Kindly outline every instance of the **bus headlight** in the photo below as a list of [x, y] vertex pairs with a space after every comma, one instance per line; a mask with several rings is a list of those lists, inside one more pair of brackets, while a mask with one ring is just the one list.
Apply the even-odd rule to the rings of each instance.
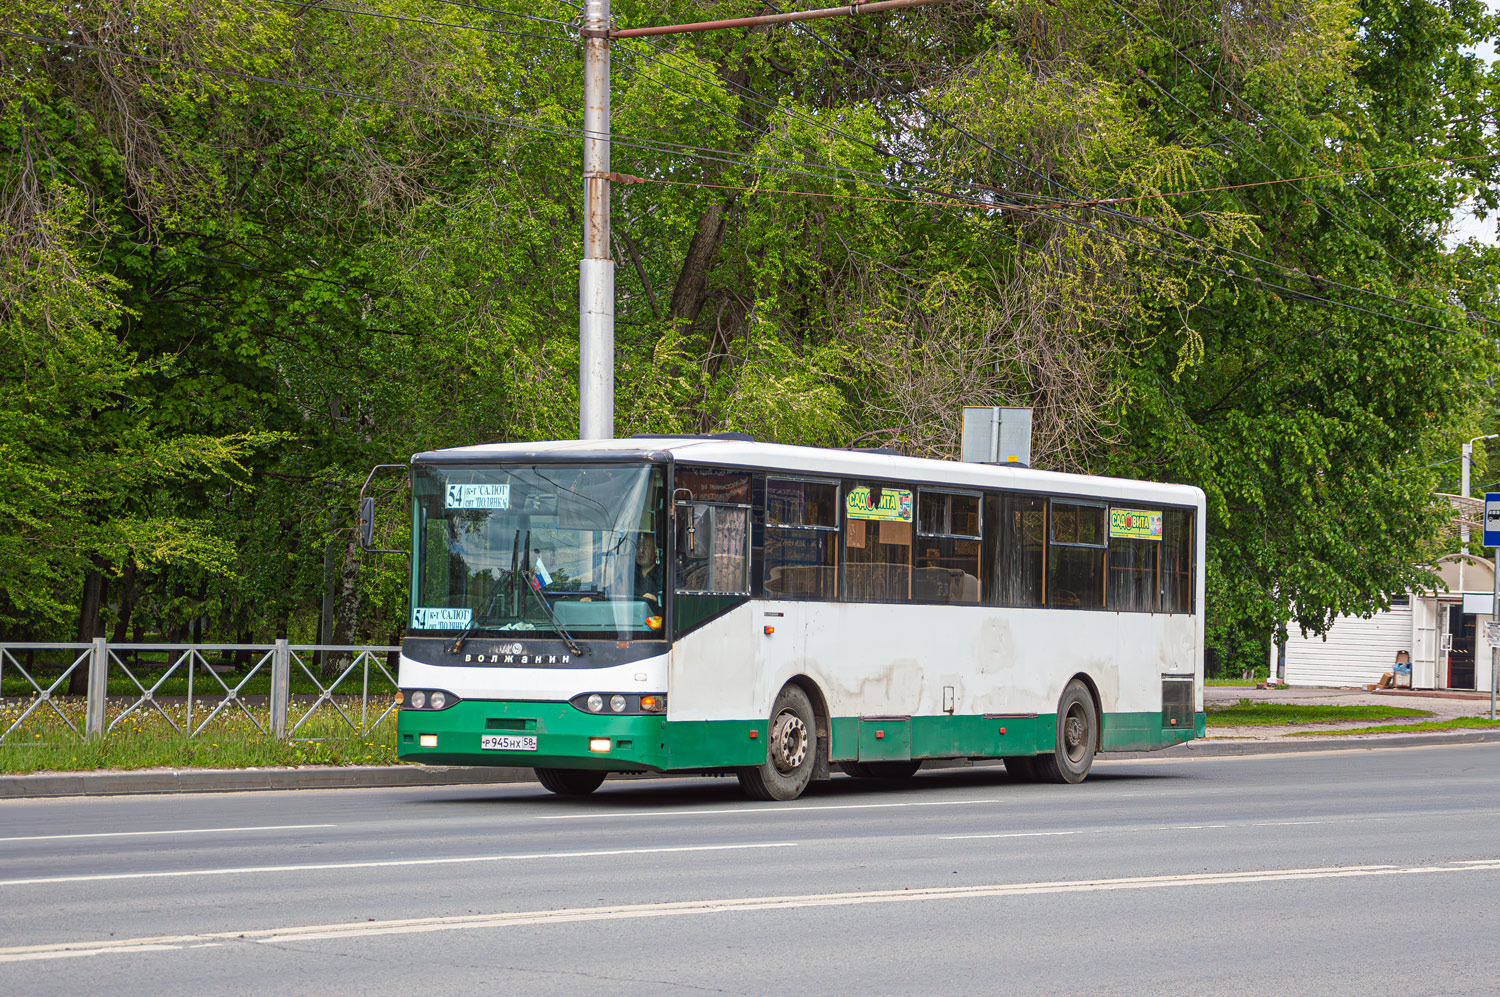
[[623, 693], [596, 692], [576, 694], [567, 701], [575, 709], [592, 714], [608, 713], [623, 716], [666, 713], [667, 697], [665, 693]]
[[458, 704], [461, 698], [446, 690], [420, 689], [416, 690], [402, 690], [398, 692], [397, 704], [408, 710], [418, 710], [439, 711]]

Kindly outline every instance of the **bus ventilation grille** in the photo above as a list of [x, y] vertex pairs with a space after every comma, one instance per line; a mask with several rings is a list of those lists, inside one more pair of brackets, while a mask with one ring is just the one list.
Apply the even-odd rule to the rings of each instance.
[[1194, 725], [1194, 682], [1190, 679], [1164, 679], [1162, 683], [1162, 728], [1183, 729], [1192, 729]]

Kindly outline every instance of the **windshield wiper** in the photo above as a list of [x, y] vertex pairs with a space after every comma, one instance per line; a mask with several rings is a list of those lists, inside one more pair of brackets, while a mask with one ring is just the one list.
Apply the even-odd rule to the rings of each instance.
[[530, 565], [530, 533], [528, 529], [526, 541], [526, 556], [527, 570], [523, 580], [525, 589], [533, 595], [545, 613], [556, 631], [573, 653], [582, 656], [587, 652], [577, 642], [566, 629], [550, 604], [542, 593]]
[[498, 597], [504, 592], [508, 604], [514, 592], [514, 582], [517, 569], [516, 561], [521, 530], [517, 529], [512, 554], [512, 565], [504, 586], [497, 584], [481, 613], [475, 614], [470, 623], [459, 635], [449, 650], [453, 654], [458, 654], [466, 641], [480, 626], [480, 620], [489, 615]]

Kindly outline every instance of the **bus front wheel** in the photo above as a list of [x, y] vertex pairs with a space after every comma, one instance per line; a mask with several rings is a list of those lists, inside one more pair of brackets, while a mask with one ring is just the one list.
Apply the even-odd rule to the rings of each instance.
[[538, 780], [544, 788], [555, 794], [566, 796], [585, 796], [591, 794], [601, 785], [605, 778], [605, 772], [588, 770], [549, 768], [539, 767], [534, 769]]
[[1058, 708], [1054, 752], [1037, 756], [1034, 761], [1037, 777], [1043, 782], [1075, 784], [1082, 782], [1088, 775], [1097, 749], [1099, 734], [1098, 718], [1093, 699], [1086, 686], [1078, 680], [1072, 680], [1065, 689]]
[[811, 781], [817, 758], [816, 727], [813, 709], [807, 694], [797, 685], [787, 685], [779, 692], [772, 710], [768, 727], [766, 759], [758, 766], [742, 768], [737, 773], [742, 790], [751, 798], [770, 801], [786, 801], [795, 799], [802, 794]]

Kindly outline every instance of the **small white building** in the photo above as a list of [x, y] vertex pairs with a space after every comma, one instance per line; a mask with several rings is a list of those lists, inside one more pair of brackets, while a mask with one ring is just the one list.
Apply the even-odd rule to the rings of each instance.
[[1284, 681], [1293, 686], [1351, 687], [1372, 684], [1392, 668], [1398, 651], [1411, 652], [1413, 688], [1490, 691], [1490, 645], [1485, 641], [1483, 624], [1491, 617], [1494, 573], [1490, 562], [1468, 554], [1451, 554], [1440, 559], [1434, 568], [1447, 589], [1429, 593], [1412, 592], [1392, 602], [1391, 608], [1370, 618], [1340, 617], [1325, 637], [1292, 635], [1286, 643]]

